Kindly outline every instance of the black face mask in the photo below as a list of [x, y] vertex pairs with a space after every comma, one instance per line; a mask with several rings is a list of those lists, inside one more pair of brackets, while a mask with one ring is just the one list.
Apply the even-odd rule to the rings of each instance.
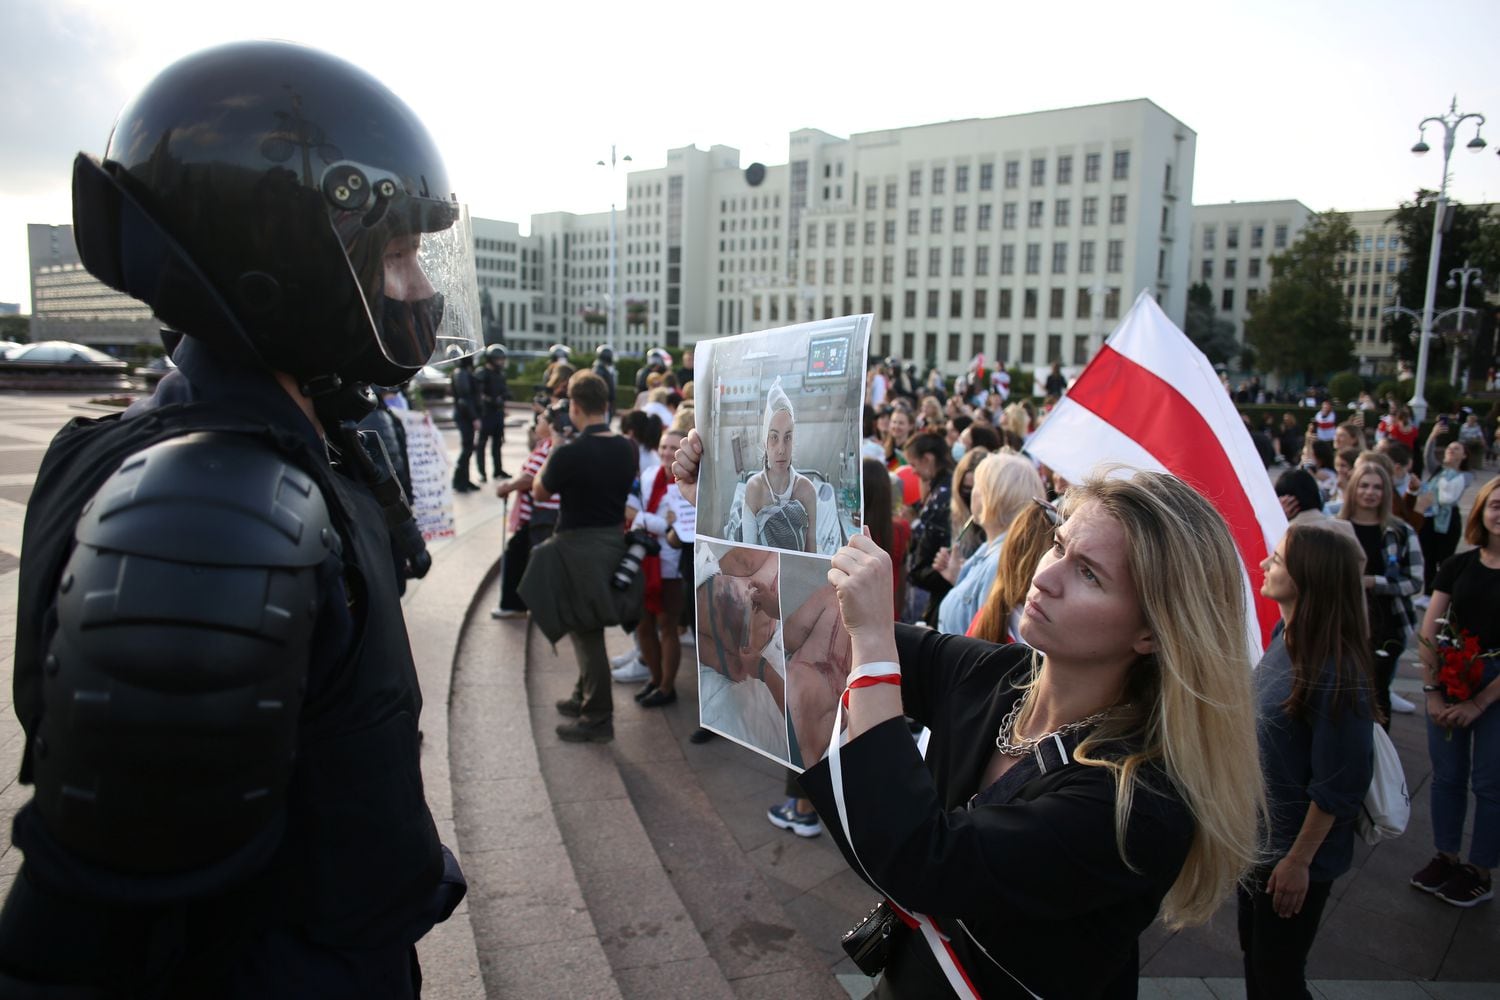
[[408, 368], [424, 366], [430, 360], [436, 344], [436, 332], [444, 315], [444, 300], [441, 293], [434, 293], [431, 297], [413, 302], [401, 301], [383, 297], [381, 311], [381, 341], [387, 355], [397, 365]]

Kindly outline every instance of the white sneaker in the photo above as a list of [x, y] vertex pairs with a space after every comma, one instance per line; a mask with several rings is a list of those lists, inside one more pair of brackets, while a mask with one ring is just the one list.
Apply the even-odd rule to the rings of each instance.
[[639, 661], [639, 651], [637, 647], [610, 659], [611, 668], [616, 669], [628, 666], [632, 663]]
[[612, 669], [611, 675], [615, 683], [634, 683], [650, 678], [650, 672], [647, 666], [637, 658], [634, 662], [619, 668]]
[[1411, 714], [1415, 713], [1417, 705], [1393, 690], [1389, 692], [1392, 711], [1401, 714]]

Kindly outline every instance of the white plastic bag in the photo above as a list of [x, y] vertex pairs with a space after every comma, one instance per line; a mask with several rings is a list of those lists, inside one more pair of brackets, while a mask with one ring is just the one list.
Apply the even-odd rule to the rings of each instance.
[[1373, 724], [1373, 768], [1371, 782], [1360, 813], [1356, 820], [1356, 830], [1366, 843], [1373, 845], [1383, 840], [1399, 837], [1405, 832], [1410, 816], [1410, 799], [1402, 765], [1397, 751], [1385, 730], [1379, 724]]

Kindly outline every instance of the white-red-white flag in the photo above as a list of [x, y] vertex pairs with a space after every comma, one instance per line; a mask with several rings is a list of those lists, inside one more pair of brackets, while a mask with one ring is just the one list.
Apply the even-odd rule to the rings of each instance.
[[1143, 291], [1126, 317], [1028, 442], [1025, 450], [1070, 481], [1081, 481], [1102, 464], [1114, 463], [1143, 470], [1170, 472], [1207, 497], [1227, 522], [1242, 563], [1252, 652], [1263, 649], [1280, 614], [1277, 605], [1259, 594], [1263, 574], [1259, 565], [1283, 535], [1288, 522], [1248, 432], [1208, 358], [1167, 318], [1151, 295]]

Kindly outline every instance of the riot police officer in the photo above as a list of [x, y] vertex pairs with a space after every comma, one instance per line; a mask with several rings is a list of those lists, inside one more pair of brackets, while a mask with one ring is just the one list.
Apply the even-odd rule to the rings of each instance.
[[430, 362], [472, 354], [479, 313], [467, 216], [449, 194], [445, 167], [425, 127], [397, 97], [364, 71], [311, 48], [253, 41], [214, 48], [169, 66], [123, 110], [101, 161], [80, 153], [73, 175], [75, 237], [84, 266], [102, 281], [147, 303], [166, 325], [177, 370], [123, 415], [72, 421], [55, 437], [38, 475], [26, 522], [19, 584], [13, 700], [27, 739], [19, 778], [35, 788], [12, 828], [24, 859], [0, 916], [0, 996], [413, 998], [421, 984], [414, 943], [455, 908], [465, 887], [425, 802], [419, 760], [421, 695], [400, 606], [391, 540], [412, 524], [377, 443], [350, 430], [372, 403], [366, 384], [400, 384]]
[[596, 349], [596, 359], [591, 370], [606, 383], [608, 399], [608, 416], [612, 420], [616, 407], [617, 376], [614, 364], [614, 350], [609, 344], [600, 344]]
[[483, 367], [476, 372], [475, 379], [481, 399], [479, 434], [475, 446], [475, 458], [479, 479], [486, 480], [486, 446], [488, 443], [495, 479], [502, 479], [511, 476], [502, 466], [501, 452], [504, 441], [505, 403], [510, 399], [506, 375], [506, 353], [503, 346], [496, 344], [485, 349]]
[[453, 474], [452, 487], [455, 492], [470, 492], [478, 489], [471, 479], [471, 462], [475, 449], [475, 434], [480, 418], [482, 403], [471, 357], [465, 356], [458, 361], [451, 376], [450, 385], [453, 402], [453, 419], [460, 438], [460, 451]]
[[672, 361], [670, 353], [664, 348], [653, 348], [647, 352], [644, 365], [637, 372], [635, 386], [638, 395], [644, 393], [647, 387], [646, 382], [651, 373], [664, 373], [669, 370]]

